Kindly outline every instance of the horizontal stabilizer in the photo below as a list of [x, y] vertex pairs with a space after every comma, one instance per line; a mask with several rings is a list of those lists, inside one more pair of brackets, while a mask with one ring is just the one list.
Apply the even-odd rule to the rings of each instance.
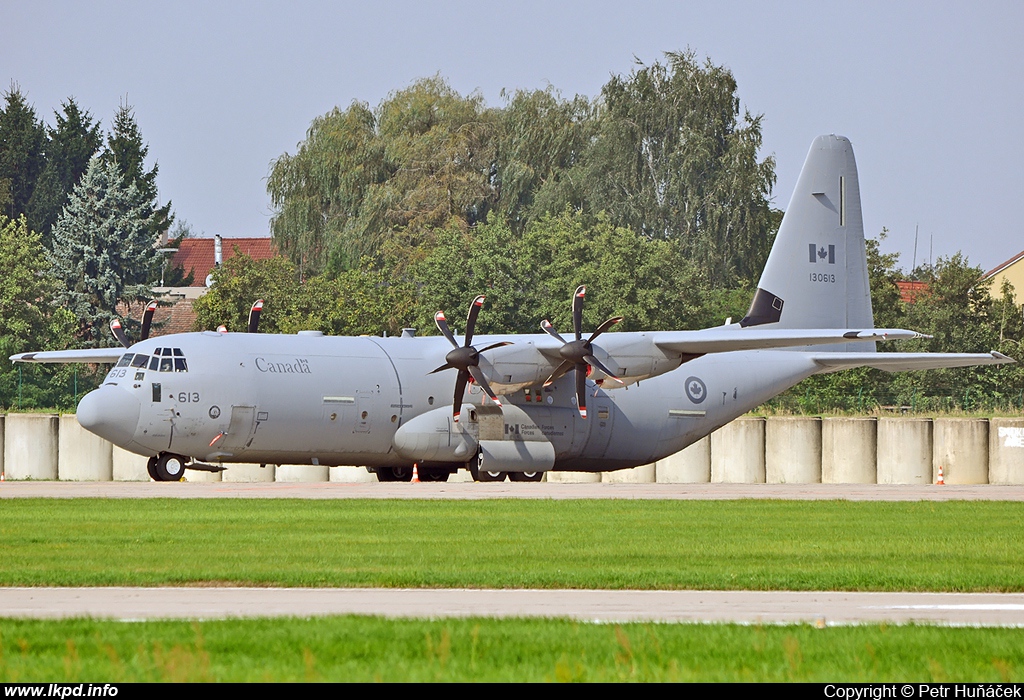
[[21, 353], [10, 356], [11, 362], [42, 363], [115, 363], [125, 352], [125, 348], [96, 348], [94, 349], [66, 350], [62, 351], [46, 351]]
[[822, 353], [814, 355], [815, 362], [831, 371], [863, 366], [891, 372], [963, 367], [1012, 363], [1016, 361], [998, 352], [987, 353], [890, 353], [886, 352], [872, 353]]
[[702, 354], [749, 350], [786, 348], [847, 343], [851, 341], [870, 341], [900, 339], [913, 339], [927, 337], [914, 331], [899, 329], [876, 329], [858, 330], [836, 329], [739, 329], [737, 325], [696, 331], [678, 331], [655, 334], [655, 344], [662, 349], [687, 354]]

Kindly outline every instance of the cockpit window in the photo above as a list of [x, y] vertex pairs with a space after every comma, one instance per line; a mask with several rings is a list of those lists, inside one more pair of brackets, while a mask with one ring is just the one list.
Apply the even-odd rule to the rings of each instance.
[[175, 372], [187, 372], [187, 365], [184, 357], [175, 357], [174, 360]]
[[117, 368], [128, 367], [130, 364], [134, 355], [133, 353], [127, 353], [122, 356], [116, 365]]
[[150, 359], [149, 368], [151, 371], [155, 371], [159, 369], [160, 358], [155, 355]]
[[136, 354], [131, 362], [131, 366], [137, 368], [141, 367], [144, 368], [149, 360], [149, 356], [144, 354]]
[[162, 357], [160, 364], [160, 372], [168, 372], [172, 371], [173, 366], [171, 357]]

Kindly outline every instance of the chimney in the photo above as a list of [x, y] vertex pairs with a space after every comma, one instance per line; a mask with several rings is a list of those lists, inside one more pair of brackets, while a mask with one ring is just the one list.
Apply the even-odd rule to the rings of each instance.
[[222, 253], [222, 237], [220, 234], [216, 234], [214, 238], [214, 247], [215, 267], [218, 268], [222, 265], [223, 260]]

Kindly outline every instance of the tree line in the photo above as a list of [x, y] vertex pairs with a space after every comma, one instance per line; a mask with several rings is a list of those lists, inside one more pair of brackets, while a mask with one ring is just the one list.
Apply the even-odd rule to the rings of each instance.
[[[295, 153], [284, 153], [271, 164], [267, 188], [274, 210], [270, 231], [284, 257], [259, 262], [237, 255], [215, 272], [213, 289], [195, 303], [198, 329], [244, 329], [250, 304], [259, 297], [267, 302], [260, 327], [268, 333], [315, 329], [331, 334], [394, 334], [409, 326], [434, 334], [433, 314], [440, 309], [458, 320], [475, 294], [488, 295], [478, 333], [538, 332], [541, 318], [567, 329], [571, 292], [579, 283], [589, 286], [584, 323], [592, 329], [609, 316], [625, 316], [621, 330], [696, 329], [743, 317], [783, 214], [771, 206], [775, 160], [760, 154], [762, 116], [743, 110], [729, 69], [686, 53], [668, 53], [662, 60], [610, 78], [597, 96], [565, 98], [554, 88], [505, 92], [502, 107], [488, 106], [479, 94], [461, 95], [438, 75], [393, 92], [374, 108], [358, 101], [315, 118]], [[15, 372], [5, 357], [24, 350], [112, 343], [105, 324], [128, 301], [146, 297], [158, 271], [153, 244], [175, 221], [169, 203], [159, 204], [156, 175], [130, 106], [121, 105], [107, 133], [69, 97], [48, 127], [37, 119], [19, 89], [9, 89], [0, 116], [0, 325], [0, 405], [13, 405]], [[880, 254], [878, 239], [867, 241], [876, 326], [913, 328], [933, 335], [934, 339], [878, 346], [880, 350], [972, 352], [994, 349], [1020, 357], [1021, 315], [1011, 288], [994, 301], [977, 268], [958, 255], [912, 271], [901, 270], [896, 257]], [[1014, 367], [891, 374], [862, 369], [813, 378], [772, 402], [782, 410], [861, 409], [887, 403], [927, 408], [952, 397], [960, 407], [1024, 401], [1021, 369]], [[32, 368], [40, 378], [20, 405], [71, 406], [68, 368]], [[901, 301], [894, 281], [908, 277], [928, 282], [928, 298], [913, 305]]]
[[[17, 84], [5, 91], [0, 114], [0, 406], [67, 406], [73, 399], [78, 367], [34, 367], [27, 377], [9, 362], [8, 355], [30, 349], [80, 347], [111, 344], [107, 324], [133, 301], [150, 297], [152, 284], [159, 279], [161, 261], [155, 243], [166, 238], [174, 220], [170, 202], [159, 204], [156, 180], [159, 166], [146, 167], [148, 151], [131, 106], [123, 103], [113, 116], [109, 130], [104, 133], [99, 122], [71, 96], [54, 112], [52, 125], [41, 121]], [[96, 380], [96, 368], [83, 370], [83, 389]]]

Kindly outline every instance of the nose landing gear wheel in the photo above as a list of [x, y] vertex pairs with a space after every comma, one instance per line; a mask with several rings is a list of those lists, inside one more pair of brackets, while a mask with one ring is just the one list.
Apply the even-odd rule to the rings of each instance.
[[508, 476], [511, 482], [540, 482], [543, 477], [543, 472], [539, 471], [530, 471], [528, 472], [509, 472]]
[[153, 478], [157, 481], [180, 481], [184, 475], [185, 470], [186, 458], [181, 456], [167, 453], [163, 453], [156, 458], [151, 470]]

